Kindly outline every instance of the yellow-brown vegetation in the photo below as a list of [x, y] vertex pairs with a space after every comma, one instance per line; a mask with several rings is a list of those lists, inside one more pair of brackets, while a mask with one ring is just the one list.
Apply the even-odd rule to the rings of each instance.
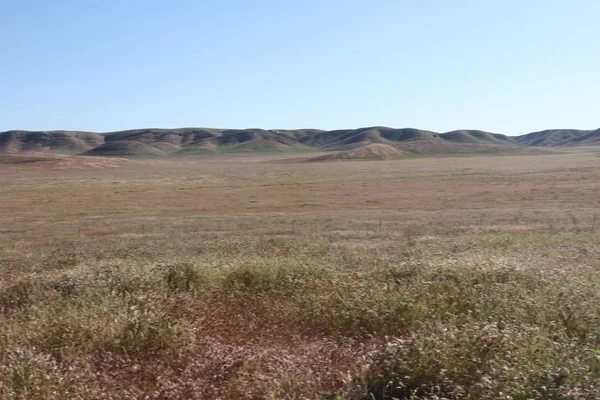
[[285, 155], [206, 156], [185, 158], [74, 163], [78, 168], [64, 168], [66, 158], [2, 163], [0, 175], [0, 399], [340, 399], [600, 399], [600, 159], [584, 152], [552, 155], [429, 157], [388, 161], [321, 163], [280, 162]]

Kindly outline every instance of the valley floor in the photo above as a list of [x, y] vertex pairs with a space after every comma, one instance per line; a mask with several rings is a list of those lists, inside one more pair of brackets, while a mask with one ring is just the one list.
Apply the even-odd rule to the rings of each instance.
[[600, 399], [600, 160], [593, 151], [562, 154], [423, 157], [402, 160], [311, 163], [289, 161], [296, 155], [243, 155], [99, 161], [65, 156], [62, 160], [3, 161], [0, 176], [0, 399], [315, 399], [467, 398], [478, 399]]

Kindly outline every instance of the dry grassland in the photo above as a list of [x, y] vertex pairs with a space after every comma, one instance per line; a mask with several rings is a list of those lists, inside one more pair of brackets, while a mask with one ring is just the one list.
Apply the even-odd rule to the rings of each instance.
[[220, 156], [134, 160], [0, 156], [0, 399], [593, 399], [600, 398], [600, 159], [589, 151], [564, 154], [442, 157], [423, 157], [389, 161], [310, 163], [289, 161], [292, 156]]

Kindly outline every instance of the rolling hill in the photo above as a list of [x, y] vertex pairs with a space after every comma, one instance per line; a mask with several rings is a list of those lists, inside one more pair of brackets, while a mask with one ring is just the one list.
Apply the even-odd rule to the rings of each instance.
[[362, 159], [367, 160], [385, 160], [404, 155], [402, 151], [391, 145], [378, 143], [373, 143], [357, 149], [337, 152], [332, 152], [332, 153], [308, 159], [309, 162], [321, 162], [338, 161]]
[[160, 149], [160, 142], [155, 147], [153, 145], [135, 141], [120, 140], [116, 141], [106, 142], [83, 153], [83, 155], [102, 156], [121, 156], [125, 155], [150, 156], [163, 156], [167, 154]]
[[0, 153], [15, 153], [37, 151], [48, 151], [58, 153], [67, 153], [74, 154], [81, 153], [98, 146], [104, 143], [104, 137], [96, 133], [72, 131], [27, 131], [15, 130], [0, 133]]
[[344, 129], [327, 131], [314, 129], [284, 130], [187, 128], [171, 129], [138, 129], [104, 133], [73, 131], [27, 131], [17, 130], [0, 132], [0, 153], [38, 152], [103, 156], [155, 156], [257, 152], [340, 151], [339, 159], [357, 156], [380, 158], [390, 157], [392, 153], [404, 154], [413, 153], [421, 154], [490, 151], [528, 146], [551, 147], [600, 145], [600, 130], [591, 131], [562, 129], [537, 132], [515, 137], [475, 130], [458, 130], [444, 133], [408, 128], [399, 129], [377, 126], [355, 129]]
[[530, 133], [516, 138], [517, 142], [526, 146], [553, 147], [593, 146], [600, 145], [600, 129], [594, 130], [556, 129]]

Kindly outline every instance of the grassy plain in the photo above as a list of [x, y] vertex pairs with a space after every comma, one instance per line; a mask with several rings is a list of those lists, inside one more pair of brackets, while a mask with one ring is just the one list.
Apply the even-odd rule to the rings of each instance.
[[307, 163], [289, 161], [298, 155], [234, 155], [102, 162], [56, 161], [19, 162], [3, 155], [0, 178], [0, 398], [5, 399], [471, 399], [600, 399], [600, 160], [591, 152], [552, 155], [427, 157], [391, 161]]

